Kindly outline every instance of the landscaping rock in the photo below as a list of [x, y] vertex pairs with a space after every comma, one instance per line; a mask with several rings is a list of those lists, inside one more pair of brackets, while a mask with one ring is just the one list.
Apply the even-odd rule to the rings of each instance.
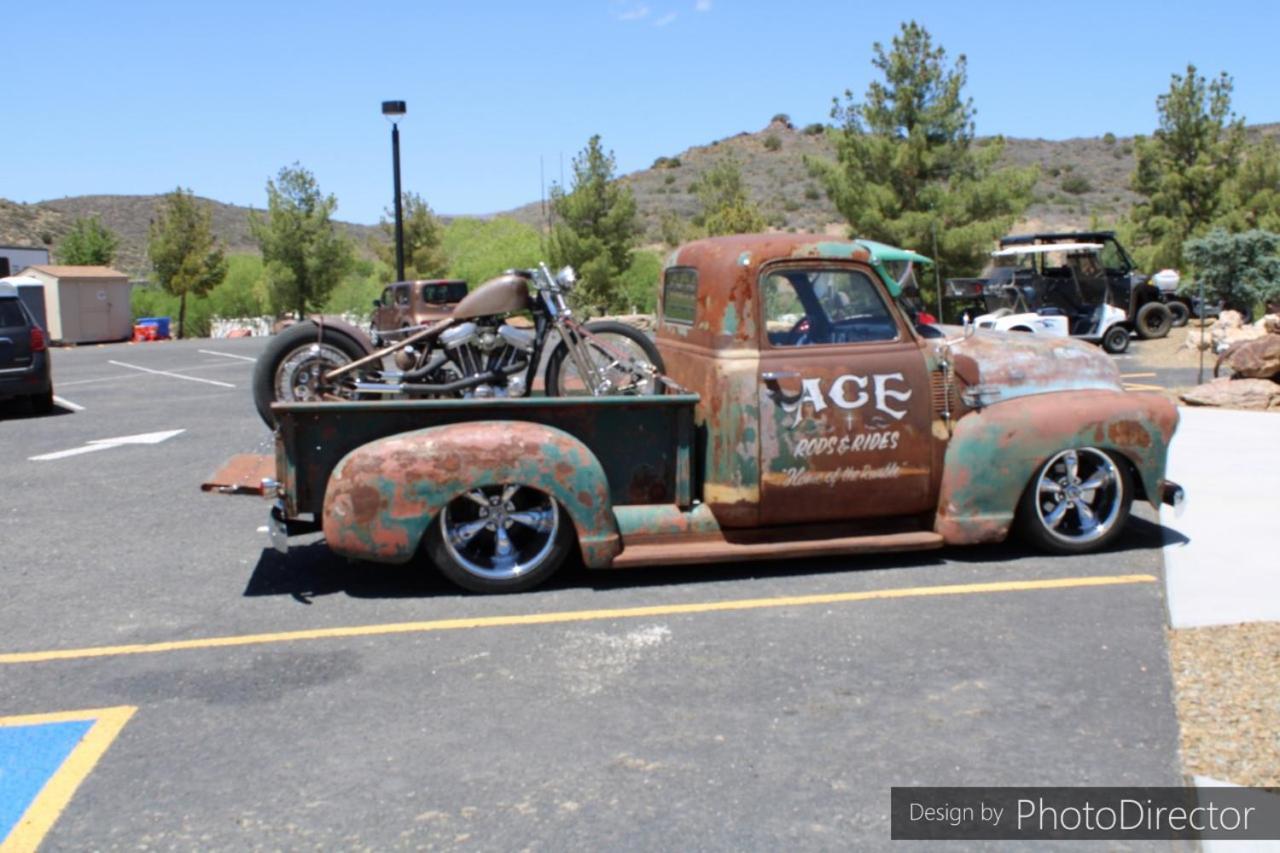
[[1217, 377], [1224, 367], [1239, 378], [1273, 379], [1280, 375], [1280, 334], [1265, 334], [1259, 339], [1235, 343], [1219, 356], [1214, 372]]
[[1280, 409], [1280, 384], [1266, 379], [1234, 379], [1223, 377], [1196, 387], [1182, 394], [1181, 399], [1189, 405], [1224, 407], [1255, 410]]
[[1261, 328], [1268, 334], [1280, 334], [1280, 314], [1267, 314], [1254, 325]]

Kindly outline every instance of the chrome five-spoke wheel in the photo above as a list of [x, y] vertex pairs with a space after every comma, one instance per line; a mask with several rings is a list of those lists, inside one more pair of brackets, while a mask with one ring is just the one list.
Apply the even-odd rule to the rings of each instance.
[[536, 489], [513, 483], [476, 487], [455, 498], [443, 509], [428, 541], [430, 556], [445, 575], [464, 588], [479, 592], [515, 591], [529, 588], [543, 581], [560, 565], [568, 551], [566, 539], [571, 524], [552, 497]]
[[1099, 547], [1113, 539], [1127, 518], [1132, 497], [1130, 480], [1126, 466], [1103, 450], [1088, 447], [1063, 450], [1050, 458], [1038, 471], [1026, 493], [1021, 511], [1023, 530], [1034, 543], [1053, 551], [1078, 553]]

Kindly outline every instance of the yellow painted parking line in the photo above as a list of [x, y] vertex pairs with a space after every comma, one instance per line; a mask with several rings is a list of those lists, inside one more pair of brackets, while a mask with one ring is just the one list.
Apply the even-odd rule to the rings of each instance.
[[1130, 391], [1161, 391], [1166, 390], [1161, 386], [1136, 383], [1124, 383], [1124, 389]]
[[1120, 374], [1121, 378], [1129, 379], [1130, 378], [1154, 378], [1157, 374], [1153, 372], [1147, 372], [1145, 373], [1124, 373]]
[[67, 806], [78, 788], [138, 708], [132, 705], [104, 708], [0, 718], [0, 727], [27, 726], [93, 720], [93, 724], [30, 803], [10, 832], [0, 843], [0, 853], [16, 853], [36, 850], [46, 834]]
[[1156, 577], [1149, 574], [1119, 575], [896, 588], [855, 592], [658, 605], [611, 609], [569, 611], [461, 618], [316, 629], [86, 648], [0, 654], [0, 664], [23, 664], [122, 656], [315, 640], [420, 633], [468, 629], [554, 624], [821, 605], [892, 599], [1095, 587], [1156, 582]]

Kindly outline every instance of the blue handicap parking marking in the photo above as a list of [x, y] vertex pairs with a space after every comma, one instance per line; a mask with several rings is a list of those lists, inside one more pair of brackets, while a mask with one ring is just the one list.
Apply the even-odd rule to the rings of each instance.
[[60, 768], [96, 721], [92, 719], [9, 726], [0, 726], [0, 843], [7, 837], [47, 783]]

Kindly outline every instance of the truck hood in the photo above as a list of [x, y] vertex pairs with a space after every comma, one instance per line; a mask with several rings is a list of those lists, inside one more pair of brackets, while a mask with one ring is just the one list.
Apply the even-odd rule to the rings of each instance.
[[936, 344], [936, 357], [941, 358], [948, 349], [954, 372], [961, 381], [965, 396], [974, 404], [983, 406], [1031, 395], [1062, 391], [1091, 390], [1124, 390], [1119, 371], [1113, 360], [1096, 346], [1072, 338], [1037, 336], [1032, 334], [979, 330], [965, 339], [960, 327], [942, 327], [947, 337]]

